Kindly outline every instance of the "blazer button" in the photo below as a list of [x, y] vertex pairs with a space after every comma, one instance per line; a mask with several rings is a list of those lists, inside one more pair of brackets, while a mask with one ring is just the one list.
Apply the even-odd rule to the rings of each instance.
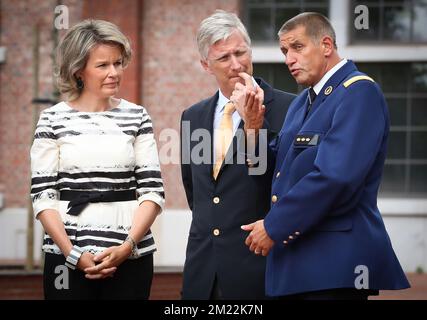
[[279, 178], [280, 174], [280, 170], [278, 173], [277, 171], [276, 178]]
[[297, 236], [301, 235], [300, 234], [300, 232], [296, 231], [294, 234]]
[[288, 243], [289, 242], [285, 240], [284, 242], [283, 240], [284, 245], [287, 245]]
[[278, 199], [276, 195], [273, 195], [272, 197], [272, 201], [273, 203], [277, 202], [277, 198]]
[[218, 197], [214, 197], [213, 200], [214, 203], [217, 204], [220, 202], [220, 198]]
[[290, 240], [293, 240], [294, 238], [291, 234], [289, 237]]
[[215, 229], [214, 228], [213, 233], [215, 236], [219, 236], [220, 234], [220, 230], [219, 229]]

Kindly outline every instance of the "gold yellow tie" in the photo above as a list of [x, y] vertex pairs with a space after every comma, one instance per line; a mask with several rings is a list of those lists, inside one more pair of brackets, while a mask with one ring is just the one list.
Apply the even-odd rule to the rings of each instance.
[[234, 104], [232, 102], [228, 102], [225, 106], [223, 115], [220, 124], [219, 128], [217, 129], [215, 143], [215, 162], [213, 172], [213, 176], [216, 180], [220, 169], [225, 157], [226, 153], [233, 138], [233, 124], [232, 115], [235, 110]]

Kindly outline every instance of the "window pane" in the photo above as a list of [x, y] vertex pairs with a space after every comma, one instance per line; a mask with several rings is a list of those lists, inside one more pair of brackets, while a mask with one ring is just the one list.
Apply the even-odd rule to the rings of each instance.
[[427, 31], [426, 33], [427, 27], [427, 1], [423, 0], [416, 0], [414, 6], [414, 11], [413, 9], [414, 16], [414, 20], [413, 41], [418, 42], [427, 42]]
[[387, 192], [394, 193], [405, 193], [405, 165], [385, 165], [384, 170], [383, 177], [380, 189], [380, 192], [389, 193]]
[[[427, 160], [427, 132], [412, 132], [411, 135], [411, 158], [414, 159], [423, 159]], [[425, 182], [427, 185], [427, 180]]]
[[275, 34], [277, 34], [277, 33], [285, 22], [295, 16], [299, 14], [301, 12], [297, 9], [291, 9], [287, 8], [285, 9], [280, 9], [276, 10], [276, 27]]
[[425, 93], [427, 92], [427, 63], [414, 63], [412, 66], [412, 70], [413, 88], [414, 92]]
[[302, 2], [299, 0], [276, 0], [277, 3], [289, 5], [298, 5]]
[[398, 40], [406, 42], [410, 41], [410, 26], [411, 22], [410, 17], [410, 8], [406, 6], [396, 6], [392, 7], [384, 7], [384, 28], [383, 39], [388, 40]]
[[379, 27], [380, 19], [380, 12], [379, 8], [375, 7], [369, 7], [369, 29], [356, 29], [353, 21], [357, 17], [352, 10], [350, 22], [351, 20], [350, 27], [353, 33], [354, 40], [359, 41], [364, 41], [379, 40], [379, 35], [380, 25]]
[[252, 40], [257, 41], [263, 41], [272, 40], [271, 36], [273, 32], [272, 27], [270, 21], [270, 9], [251, 9], [249, 13], [250, 29], [251, 36]]
[[327, 17], [329, 16], [329, 9], [324, 7], [320, 7], [316, 6], [317, 7], [312, 7], [308, 6], [310, 7], [305, 7], [304, 11], [307, 12], [317, 12]]
[[288, 92], [293, 93], [298, 93], [298, 86], [294, 79], [290, 74], [287, 67], [284, 63], [280, 64], [263, 64], [259, 63], [254, 65], [254, 75], [262, 78], [275, 88]]
[[271, 85], [275, 87], [276, 87], [276, 84], [274, 82], [274, 76], [272, 72], [269, 64], [254, 64], [254, 76], [256, 77], [260, 77], [262, 78]]
[[323, 5], [327, 5], [329, 4], [329, 0], [305, 0], [304, 3], [307, 4]]
[[397, 63], [391, 63], [386, 65], [382, 68], [381, 72], [382, 88], [384, 92], [391, 93], [407, 93], [408, 74], [409, 70], [408, 65], [404, 65]]
[[426, 193], [427, 191], [427, 165], [412, 165], [411, 168], [411, 187], [410, 185], [411, 192], [422, 193]]
[[378, 82], [380, 81], [382, 65], [378, 63], [356, 63], [357, 66], [359, 70], [365, 73], [376, 81]]
[[355, 3], [358, 4], [376, 4], [378, 5], [380, 1], [378, 0], [356, 0]]
[[391, 131], [389, 134], [388, 148], [387, 155], [387, 159], [405, 159], [406, 157], [406, 151], [405, 153], [406, 147], [406, 133], [404, 132], [395, 132]]
[[277, 88], [284, 91], [297, 94], [298, 92], [298, 85], [295, 80], [290, 73], [288, 67], [283, 63], [278, 66], [274, 68], [273, 67], [274, 79], [274, 83], [277, 84]]
[[389, 109], [390, 118], [391, 126], [402, 126], [407, 124], [406, 109], [406, 98], [387, 98], [387, 102]]
[[[425, 99], [413, 99], [412, 102], [412, 125], [417, 126], [427, 126], [427, 98], [423, 98]], [[426, 149], [427, 147], [427, 140], [426, 143]]]

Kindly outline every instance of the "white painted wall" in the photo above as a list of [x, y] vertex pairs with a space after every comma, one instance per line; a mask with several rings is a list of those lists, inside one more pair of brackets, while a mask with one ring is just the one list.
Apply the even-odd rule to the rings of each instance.
[[[403, 201], [393, 199], [379, 199], [379, 208], [383, 213], [384, 221], [396, 253], [405, 271], [414, 272], [418, 267], [422, 267], [427, 272], [427, 200]], [[160, 271], [181, 271], [185, 260], [186, 245], [191, 217], [190, 210], [165, 210], [157, 219], [152, 229], [158, 249], [154, 256], [156, 269]], [[24, 260], [26, 252], [26, 209], [6, 209], [0, 211], [0, 260]], [[40, 259], [40, 251], [42, 239], [42, 230], [41, 225], [37, 220], [36, 225], [35, 247], [34, 251], [36, 259]], [[406, 203], [406, 207], [401, 207], [401, 212], [396, 204]]]

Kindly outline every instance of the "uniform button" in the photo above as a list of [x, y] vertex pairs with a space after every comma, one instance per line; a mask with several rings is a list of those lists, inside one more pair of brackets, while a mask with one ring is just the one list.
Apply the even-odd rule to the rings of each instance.
[[213, 200], [214, 203], [217, 204], [221, 201], [220, 200], [219, 197], [214, 197]]
[[292, 240], [295, 238], [293, 236], [289, 236], [289, 239]]
[[278, 173], [277, 171], [276, 178], [279, 178], [280, 174], [280, 170]]
[[275, 195], [272, 196], [272, 201], [273, 203], [277, 202], [277, 196]]
[[287, 242], [286, 240], [282, 242], [286, 245], [288, 244], [288, 241]]
[[214, 228], [213, 233], [215, 236], [219, 236], [220, 232], [220, 230], [219, 229], [215, 229]]
[[300, 234], [300, 232], [296, 231], [294, 234], [297, 236], [301, 235]]

